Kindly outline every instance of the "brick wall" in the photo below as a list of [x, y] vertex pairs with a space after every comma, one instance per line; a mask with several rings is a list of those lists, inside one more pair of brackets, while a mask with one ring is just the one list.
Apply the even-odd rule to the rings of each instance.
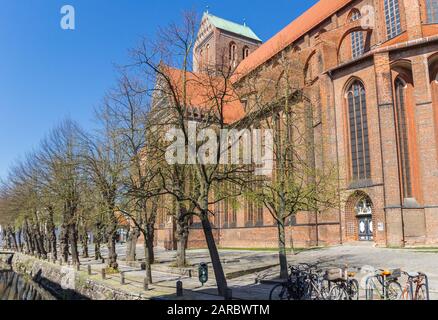
[[[317, 104], [315, 109], [314, 130], [315, 141], [323, 142], [317, 154], [316, 164], [321, 167], [333, 160], [339, 167], [339, 187], [342, 194], [342, 204], [340, 209], [324, 213], [316, 219], [313, 213], [300, 213], [297, 217], [295, 226], [287, 228], [287, 242], [293, 239], [295, 247], [310, 246], [318, 244], [329, 245], [358, 240], [357, 218], [353, 209], [359, 199], [358, 195], [370, 197], [373, 205], [374, 242], [380, 246], [431, 245], [438, 243], [438, 89], [434, 80], [438, 67], [438, 41], [417, 44], [423, 36], [426, 19], [424, 0], [400, 0], [401, 19], [403, 34], [388, 42], [382, 0], [363, 0], [353, 2], [341, 10], [284, 50], [288, 58], [302, 65], [302, 88]], [[346, 89], [355, 80], [362, 82], [366, 91], [367, 114], [371, 163], [371, 180], [357, 183], [351, 180], [351, 173], [348, 118], [346, 103]], [[398, 133], [395, 113], [397, 106], [394, 96], [394, 79], [402, 74], [411, 76], [412, 96], [407, 98], [410, 105], [408, 135], [412, 178], [414, 186], [413, 199], [405, 199], [401, 186], [400, 148], [397, 137]], [[236, 228], [216, 229], [214, 234], [220, 247], [277, 247], [277, 231], [269, 214], [265, 212], [264, 227], [245, 228], [245, 216], [242, 209], [238, 211]], [[376, 25], [367, 32], [371, 52], [356, 60], [351, 61], [351, 31], [358, 30], [360, 23], [351, 23], [348, 18], [352, 9], [372, 4], [378, 10], [375, 19]], [[259, 78], [272, 75], [279, 67], [274, 58], [256, 70], [250, 77]], [[191, 230], [189, 246], [194, 247], [206, 247], [202, 230]], [[218, 33], [215, 41], [217, 52], [224, 51], [230, 40], [229, 35]], [[309, 81], [304, 81], [309, 71], [316, 72]], [[238, 43], [238, 54], [243, 50], [243, 42]], [[166, 233], [158, 231], [159, 243]], [[386, 45], [399, 42], [398, 46], [392, 49]], [[403, 43], [414, 40], [418, 42]]]

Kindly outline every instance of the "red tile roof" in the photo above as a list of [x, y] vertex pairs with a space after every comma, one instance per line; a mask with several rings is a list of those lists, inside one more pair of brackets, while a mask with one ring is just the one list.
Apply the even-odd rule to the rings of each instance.
[[[219, 102], [223, 105], [224, 123], [232, 123], [242, 119], [245, 115], [244, 108], [237, 94], [234, 90], [232, 85], [227, 79], [213, 76], [201, 73], [190, 72], [186, 72], [187, 107], [199, 108], [202, 113], [202, 108], [208, 112], [218, 111], [217, 103], [215, 103], [215, 98], [219, 98]], [[165, 67], [165, 72], [169, 77], [173, 88], [177, 88], [178, 99], [183, 100], [183, 70], [167, 67]]]
[[246, 59], [241, 62], [237, 68], [233, 80], [236, 81], [258, 67], [304, 35], [339, 10], [351, 2], [353, 0], [321, 0], [312, 7], [292, 22], [286, 27], [265, 43], [255, 51]]

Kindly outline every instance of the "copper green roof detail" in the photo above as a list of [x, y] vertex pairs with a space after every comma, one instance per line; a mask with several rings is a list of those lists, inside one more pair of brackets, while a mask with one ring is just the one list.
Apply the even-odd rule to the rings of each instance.
[[243, 25], [217, 17], [208, 13], [203, 14], [207, 16], [211, 24], [217, 28], [226, 31], [246, 37], [257, 41], [262, 42], [262, 41], [252, 30], [252, 29], [245, 25]]

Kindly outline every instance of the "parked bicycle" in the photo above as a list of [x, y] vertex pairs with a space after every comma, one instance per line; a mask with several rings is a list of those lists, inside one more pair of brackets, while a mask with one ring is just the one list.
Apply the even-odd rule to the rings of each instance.
[[398, 280], [401, 276], [401, 269], [389, 270], [384, 270], [380, 269], [376, 271], [374, 275], [369, 276], [366, 281], [366, 300], [373, 300], [376, 298], [383, 300], [397, 300], [401, 299], [403, 290]]
[[420, 272], [416, 273], [402, 272], [407, 278], [406, 284], [403, 289], [402, 295], [402, 299], [407, 300], [430, 300], [429, 291], [429, 287], [428, 278], [426, 274]]
[[[330, 269], [323, 271], [317, 268], [317, 266], [308, 264], [301, 264], [289, 267], [290, 272], [287, 281], [278, 284], [273, 287], [270, 293], [269, 300], [359, 300], [360, 296], [360, 288], [359, 283], [355, 278], [357, 273], [353, 272], [348, 272], [348, 268], [342, 268]], [[400, 269], [388, 270], [379, 269], [366, 279], [366, 284], [365, 291], [367, 300], [381, 299], [382, 300], [429, 300], [429, 284], [427, 275], [421, 272], [415, 273], [411, 273], [405, 272]], [[400, 283], [400, 279], [407, 279], [403, 288]]]
[[275, 285], [270, 294], [270, 300], [325, 300], [329, 298], [330, 286], [330, 282], [325, 278], [325, 274], [314, 265], [306, 264], [304, 263], [296, 266], [289, 266], [290, 274], [286, 282]]
[[360, 293], [360, 289], [359, 282], [355, 279], [356, 273], [354, 272], [350, 272], [346, 269], [340, 269], [332, 271], [332, 273], [328, 272], [328, 279], [331, 283], [331, 289], [328, 296], [330, 300], [359, 300]]
[[289, 266], [290, 274], [286, 282], [275, 285], [271, 291], [269, 299], [272, 300], [323, 300], [328, 298], [329, 290], [328, 283], [321, 272], [313, 265], [305, 264], [301, 264], [296, 266]]

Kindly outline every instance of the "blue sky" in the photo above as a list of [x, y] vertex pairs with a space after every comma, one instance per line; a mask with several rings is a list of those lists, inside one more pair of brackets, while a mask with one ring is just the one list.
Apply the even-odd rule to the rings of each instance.
[[[305, 10], [316, 2], [316, 0], [215, 0], [66, 0], [0, 0], [0, 177], [5, 177], [8, 168], [14, 160], [36, 147], [45, 134], [62, 119], [69, 117], [78, 122], [85, 128], [93, 127], [93, 108], [97, 106], [105, 93], [113, 84], [116, 76], [114, 69], [114, 64], [122, 64], [128, 60], [128, 50], [137, 44], [142, 36], [152, 38], [158, 27], [177, 20], [183, 10], [194, 9], [201, 14], [208, 4], [211, 13], [237, 22], [246, 21], [263, 41], [267, 40]], [[67, 31], [60, 29], [61, 7], [66, 4], [73, 5], [76, 11], [76, 31]]]

